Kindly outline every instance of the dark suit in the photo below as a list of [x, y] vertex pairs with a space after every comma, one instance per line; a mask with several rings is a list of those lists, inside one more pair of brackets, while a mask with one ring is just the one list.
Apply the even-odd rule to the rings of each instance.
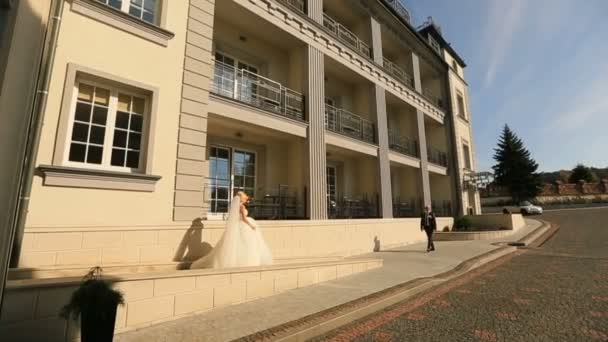
[[427, 247], [427, 251], [435, 250], [433, 239], [433, 232], [437, 229], [436, 218], [435, 214], [432, 212], [427, 213], [423, 213], [421, 217], [421, 230], [424, 230], [426, 232], [428, 240]]

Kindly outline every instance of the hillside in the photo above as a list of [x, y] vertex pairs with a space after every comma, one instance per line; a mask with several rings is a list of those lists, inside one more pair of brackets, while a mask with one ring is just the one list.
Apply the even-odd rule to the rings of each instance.
[[[561, 182], [567, 183], [570, 176], [572, 172], [571, 170], [559, 170], [561, 171], [547, 172], [542, 172], [540, 175], [543, 183], [552, 183], [558, 180], [563, 181]], [[608, 168], [597, 168], [591, 167], [592, 171], [598, 180], [608, 178]]]

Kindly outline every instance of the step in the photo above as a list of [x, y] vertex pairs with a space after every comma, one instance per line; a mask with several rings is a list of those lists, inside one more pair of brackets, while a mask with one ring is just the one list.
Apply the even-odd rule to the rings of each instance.
[[[8, 280], [41, 279], [54, 278], [77, 277], [82, 277], [88, 273], [91, 267], [85, 267], [81, 265], [66, 265], [62, 266], [48, 266], [40, 268], [13, 268], [9, 270]], [[169, 263], [144, 263], [122, 264], [113, 264], [99, 265], [103, 270], [104, 274], [111, 275], [157, 272], [158, 271], [162, 272], [188, 269], [190, 263], [184, 262], [173, 262]], [[295, 264], [311, 262], [337, 261], [342, 259], [342, 257], [310, 257], [306, 258], [291, 258], [275, 259], [275, 265], [291, 264]]]
[[[382, 259], [370, 258], [323, 258], [323, 260], [292, 260], [270, 266], [222, 269], [179, 270], [158, 268], [152, 271], [144, 265], [139, 265], [138, 272], [127, 272], [126, 267], [116, 274], [105, 274], [125, 296], [125, 305], [118, 308], [116, 324], [116, 332], [123, 332], [200, 313], [218, 308], [269, 296], [293, 289], [300, 288], [333, 280], [382, 266]], [[25, 279], [9, 280], [7, 284], [3, 310], [0, 316], [0, 336], [7, 336], [9, 340], [50, 340], [70, 341], [76, 340], [79, 335], [77, 324], [59, 318], [58, 313], [82, 279], [80, 275], [55, 278]]]

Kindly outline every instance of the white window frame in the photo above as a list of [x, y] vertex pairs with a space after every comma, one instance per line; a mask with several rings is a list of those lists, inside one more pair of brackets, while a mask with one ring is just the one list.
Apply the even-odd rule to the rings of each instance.
[[429, 45], [435, 50], [439, 53], [441, 54], [441, 47], [439, 43], [429, 34], [428, 38], [429, 42]]
[[[130, 10], [131, 4], [134, 0], [121, 0], [121, 6], [120, 11], [121, 11], [139, 20], [149, 23], [148, 21], [143, 20], [143, 18], [134, 16], [130, 14]], [[154, 21], [150, 24], [160, 25], [161, 19], [161, 9], [162, 7], [160, 2], [164, 0], [156, 0], [154, 11], [153, 16], [154, 14]], [[115, 8], [109, 4], [109, 0], [102, 0], [101, 2], [110, 7]], [[146, 0], [142, 0], [142, 11], [143, 9], [143, 5]], [[99, 0], [94, 0], [97, 1]]]
[[[456, 90], [456, 104], [458, 111], [458, 116], [465, 120], [468, 120], [468, 117], [466, 111], [466, 103], [464, 95], [460, 90]], [[458, 102], [458, 99], [459, 95], [462, 99], [462, 105], [463, 105], [462, 110], [462, 112]]]
[[[147, 150], [149, 136], [150, 97], [127, 88], [93, 80], [88, 79], [85, 77], [78, 77], [74, 83], [74, 85], [69, 114], [65, 144], [63, 148], [63, 156], [62, 165], [71, 167], [112, 171], [127, 173], [144, 173], [146, 164]], [[75, 118], [76, 107], [78, 99], [79, 89], [81, 83], [110, 90], [106, 128], [103, 147], [102, 164], [95, 164], [84, 162], [69, 161], [69, 155]], [[118, 93], [139, 97], [144, 99], [144, 110], [142, 124], [141, 143], [140, 141], [138, 168], [122, 167], [111, 165], [111, 158], [117, 110]]]
[[[463, 161], [463, 168], [467, 169], [468, 170], [473, 170], [473, 164], [471, 148], [469, 143], [465, 140], [462, 141]], [[468, 162], [469, 165], [467, 165], [467, 160]]]

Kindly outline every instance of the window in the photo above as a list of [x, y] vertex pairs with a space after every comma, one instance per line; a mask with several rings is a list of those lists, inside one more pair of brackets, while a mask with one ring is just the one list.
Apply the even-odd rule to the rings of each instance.
[[209, 153], [210, 184], [211, 208], [211, 213], [223, 213], [228, 211], [229, 205], [232, 195], [238, 191], [245, 191], [251, 198], [255, 197], [256, 177], [256, 153], [224, 146], [211, 146]]
[[437, 41], [435, 40], [434, 40], [429, 34], [428, 39], [430, 46], [440, 54], [441, 54], [441, 47]]
[[[215, 66], [213, 87], [215, 92], [221, 95], [232, 97], [240, 96], [249, 101], [255, 93], [257, 89], [255, 85], [257, 78], [258, 68], [250, 63], [231, 57], [223, 53], [215, 52]], [[237, 91], [235, 81], [240, 81], [240, 91]], [[236, 70], [242, 71], [237, 78]]]
[[472, 169], [472, 165], [470, 153], [470, 149], [467, 143], [463, 143], [463, 156], [465, 164], [465, 168], [470, 170]]
[[454, 61], [453, 59], [452, 63], [452, 67], [456, 73], [457, 71], [458, 73], [458, 65], [455, 59]]
[[111, 7], [112, 7], [127, 13], [139, 19], [152, 24], [158, 24], [156, 19], [158, 10], [158, 4], [159, 0], [96, 0]]
[[66, 164], [119, 171], [138, 171], [143, 169], [142, 160], [142, 149], [145, 118], [148, 104], [145, 96], [132, 93], [128, 91], [93, 82], [81, 81], [76, 83], [75, 97], [73, 107], [73, 112], [68, 133], [69, 138]]
[[464, 100], [463, 95], [459, 92], [457, 92], [457, 96], [458, 114], [461, 118], [465, 119], [467, 118], [466, 116]]

